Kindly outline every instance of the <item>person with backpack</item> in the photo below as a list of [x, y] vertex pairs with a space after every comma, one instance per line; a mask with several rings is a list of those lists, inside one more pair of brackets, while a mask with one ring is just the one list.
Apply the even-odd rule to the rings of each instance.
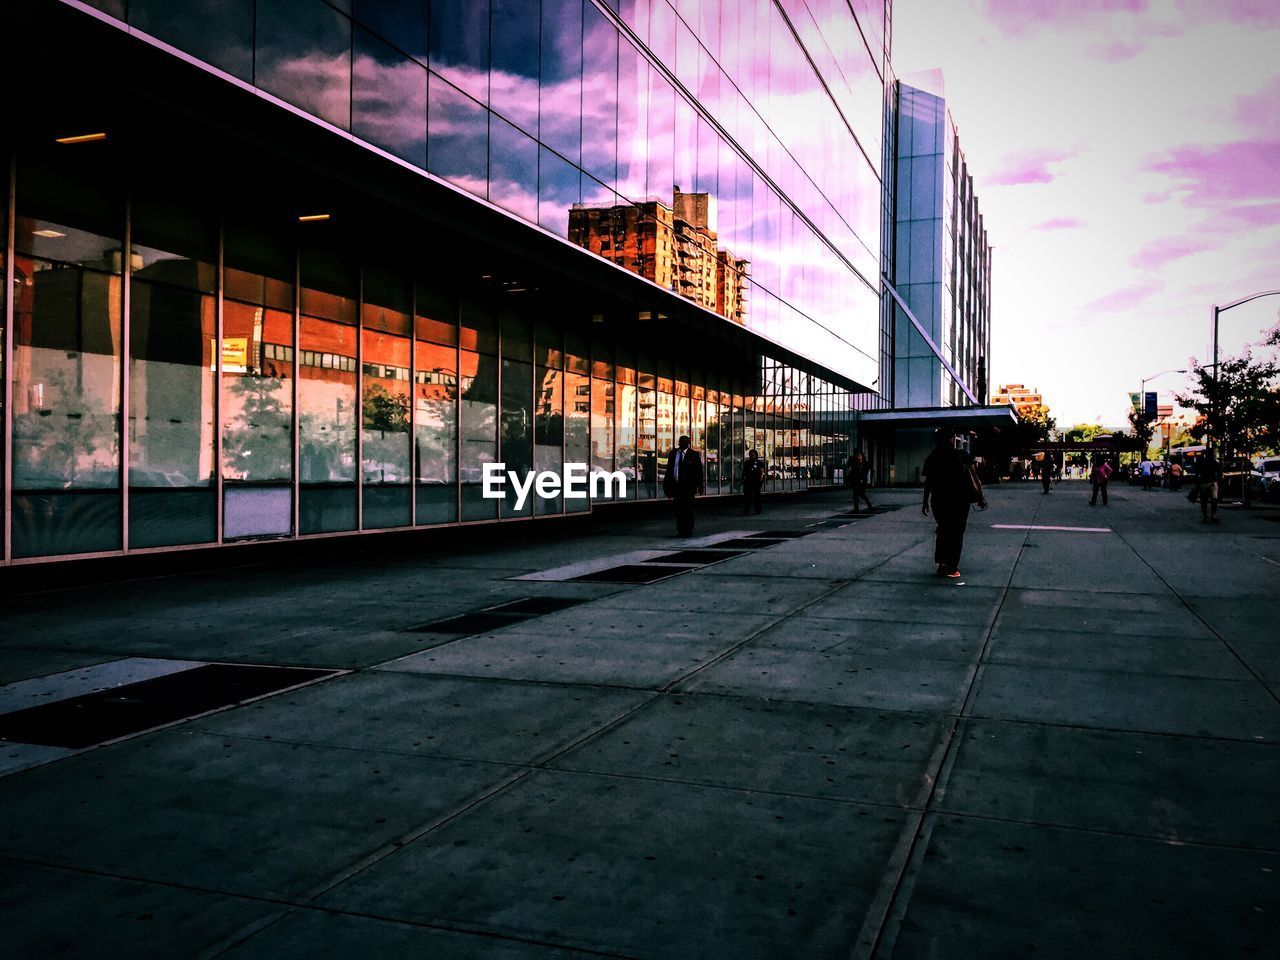
[[968, 453], [955, 447], [955, 430], [940, 427], [934, 434], [934, 448], [924, 462], [924, 488], [923, 515], [928, 516], [932, 507], [936, 526], [934, 560], [937, 565], [936, 574], [954, 579], [960, 577], [959, 566], [971, 503], [985, 511], [987, 504]]

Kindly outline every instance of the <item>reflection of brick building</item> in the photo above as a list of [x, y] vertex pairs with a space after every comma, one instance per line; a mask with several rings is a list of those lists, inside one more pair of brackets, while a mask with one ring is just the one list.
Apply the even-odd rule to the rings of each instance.
[[736, 322], [745, 322], [745, 276], [748, 262], [716, 246], [717, 236], [713, 228], [714, 202], [708, 193], [684, 193], [676, 186], [671, 207], [656, 199], [610, 207], [590, 207], [576, 203], [569, 212], [568, 236], [572, 242]]

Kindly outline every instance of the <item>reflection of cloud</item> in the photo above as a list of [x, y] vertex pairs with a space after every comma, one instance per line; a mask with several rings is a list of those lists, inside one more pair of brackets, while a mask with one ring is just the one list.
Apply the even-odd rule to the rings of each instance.
[[353, 105], [353, 133], [391, 151], [402, 157], [422, 163], [426, 136], [427, 72], [415, 63], [403, 60], [390, 65], [366, 54], [360, 54], [354, 60]]
[[1171, 236], [1157, 239], [1146, 244], [1129, 261], [1135, 268], [1149, 270], [1156, 269], [1164, 265], [1210, 248], [1212, 244], [1208, 240], [1182, 236]]
[[1051, 231], [1077, 229], [1086, 226], [1085, 221], [1077, 217], [1060, 217], [1047, 220], [1031, 225], [1030, 229], [1036, 230]]
[[259, 51], [255, 79], [257, 86], [318, 117], [343, 128], [348, 127], [350, 108], [350, 59], [348, 53], [329, 55], [317, 52], [296, 56], [270, 56], [268, 49]]
[[1003, 166], [993, 175], [985, 179], [986, 184], [1008, 186], [1051, 182], [1056, 178], [1056, 174], [1050, 170], [1050, 166], [1064, 160], [1072, 158], [1076, 154], [1071, 151], [1040, 149], [1013, 155], [1006, 159]]

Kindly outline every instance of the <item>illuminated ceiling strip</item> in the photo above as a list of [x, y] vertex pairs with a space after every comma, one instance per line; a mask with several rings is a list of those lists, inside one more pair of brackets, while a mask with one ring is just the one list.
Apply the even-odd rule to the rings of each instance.
[[881, 279], [884, 290], [888, 292], [903, 311], [917, 331], [940, 361], [944, 367], [964, 393], [970, 402], [976, 405], [982, 404], [969, 387], [943, 355], [940, 349], [886, 276], [882, 275]]
[[56, 138], [54, 141], [60, 144], [77, 144], [105, 140], [108, 135], [104, 132], [97, 132], [93, 133]]

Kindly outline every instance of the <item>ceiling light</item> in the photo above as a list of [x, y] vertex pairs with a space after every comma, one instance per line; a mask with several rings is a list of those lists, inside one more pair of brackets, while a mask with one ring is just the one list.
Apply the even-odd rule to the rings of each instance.
[[331, 218], [331, 214], [327, 213], [316, 213], [314, 214], [305, 214], [298, 217], [298, 222], [311, 222], [326, 221]]
[[66, 236], [66, 234], [58, 231], [46, 228], [44, 229], [33, 231], [34, 236], [51, 239], [56, 238], [61, 238]]
[[55, 142], [62, 144], [77, 144], [105, 140], [108, 135], [104, 132], [96, 132], [91, 133], [55, 138]]

